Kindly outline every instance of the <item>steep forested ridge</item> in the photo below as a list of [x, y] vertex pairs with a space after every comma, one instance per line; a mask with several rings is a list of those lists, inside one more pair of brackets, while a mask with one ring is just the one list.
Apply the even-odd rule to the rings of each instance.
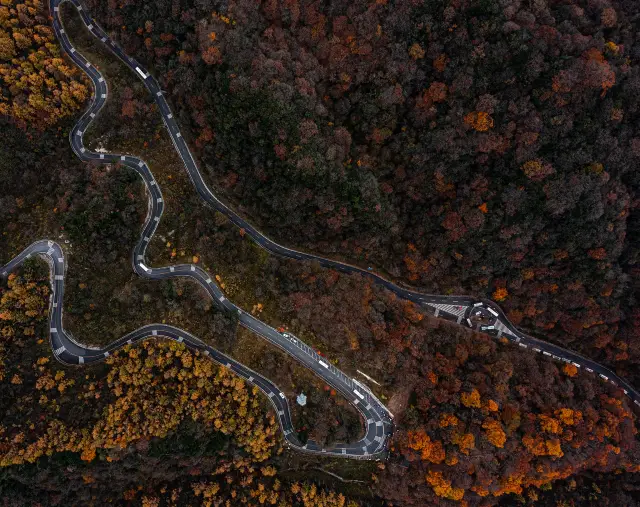
[[[87, 0], [92, 16], [159, 78], [187, 140], [214, 191], [280, 242], [373, 267], [405, 283], [435, 293], [475, 293], [499, 301], [515, 325], [608, 364], [636, 385], [640, 384], [640, 315], [637, 307], [638, 261], [639, 56], [637, 5], [629, 0], [412, 0], [338, 1]], [[168, 208], [150, 258], [207, 263], [227, 293], [272, 325], [282, 323], [351, 375], [363, 370], [381, 383], [374, 388], [395, 415], [396, 428], [386, 463], [332, 462], [283, 450], [276, 422], [261, 394], [205, 358], [177, 344], [151, 340], [122, 350], [95, 368], [65, 368], [53, 361], [47, 339], [48, 273], [34, 261], [0, 283], [0, 494], [7, 505], [297, 505], [310, 506], [403, 505], [638, 505], [640, 453], [634, 409], [621, 391], [578, 369], [440, 321], [360, 278], [266, 255], [221, 216], [205, 213], [188, 185], [171, 187], [173, 165], [165, 159], [162, 125], [143, 88], [89, 43], [69, 5], [64, 5], [65, 28], [107, 76], [111, 95], [92, 135], [97, 146], [161, 152], [150, 165], [163, 189]], [[55, 44], [44, 2], [32, 0], [0, 0], [0, 264], [36, 238], [49, 237], [64, 243], [69, 265], [66, 319], [82, 341], [105, 344], [144, 318], [182, 325], [276, 381], [288, 394], [306, 391], [309, 403], [293, 409], [297, 432], [322, 442], [357, 438], [361, 423], [330, 390], [253, 336], [240, 333], [188, 283], [143, 284], [129, 273], [130, 253], [147, 205], [140, 182], [131, 170], [80, 163], [69, 150], [67, 133], [89, 93], [89, 85]]]
[[116, 31], [124, 47], [151, 66], [165, 84], [217, 191], [244, 208], [253, 219], [279, 239], [323, 253], [375, 265], [430, 292], [477, 293], [499, 300], [514, 323], [614, 366], [622, 374], [635, 379], [639, 345], [634, 309], [637, 164], [640, 157], [640, 134], [637, 127], [639, 50], [634, 2], [612, 1], [430, 1], [324, 2], [268, 1], [196, 2], [178, 1], [90, 3], [101, 21]]
[[300, 267], [285, 280], [285, 269], [278, 270], [284, 280], [271, 289], [287, 297], [280, 306], [292, 322], [299, 322], [299, 331], [321, 339], [320, 347], [330, 357], [340, 357], [340, 368], [363, 370], [385, 385], [386, 403], [396, 417], [397, 425], [390, 459], [377, 484], [383, 497], [400, 505], [433, 505], [442, 498], [467, 501], [469, 505], [493, 505], [501, 500], [509, 506], [516, 495], [532, 499], [560, 479], [586, 473], [615, 471], [628, 486], [639, 471], [637, 429], [632, 406], [619, 389], [613, 389], [571, 365], [550, 362], [541, 356], [434, 319], [421, 310], [357, 278]]

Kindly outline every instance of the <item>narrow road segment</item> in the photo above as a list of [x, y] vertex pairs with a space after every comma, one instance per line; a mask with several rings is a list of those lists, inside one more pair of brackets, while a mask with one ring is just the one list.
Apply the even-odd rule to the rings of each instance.
[[640, 394], [627, 382], [605, 367], [574, 352], [522, 333], [508, 319], [500, 307], [493, 301], [466, 296], [431, 295], [401, 287], [370, 270], [289, 248], [272, 241], [217, 198], [206, 185], [157, 81], [139, 62], [127, 55], [88, 14], [80, 0], [49, 0], [54, 32], [64, 51], [91, 78], [94, 88], [91, 104], [68, 135], [72, 149], [81, 160], [109, 164], [120, 164], [135, 170], [145, 182], [149, 196], [149, 211], [139, 240], [132, 252], [133, 270], [142, 277], [158, 280], [180, 277], [191, 278], [201, 285], [220, 309], [235, 316], [241, 325], [263, 337], [308, 368], [347, 398], [359, 411], [365, 423], [365, 435], [360, 441], [324, 448], [310, 440], [303, 445], [298, 439], [292, 423], [290, 408], [284, 394], [274, 383], [183, 330], [163, 324], [150, 324], [122, 337], [103, 349], [91, 348], [78, 343], [63, 329], [63, 307], [65, 260], [61, 246], [53, 241], [44, 240], [34, 243], [0, 269], [0, 275], [6, 276], [30, 257], [41, 256], [49, 262], [51, 275], [50, 338], [55, 357], [63, 363], [81, 365], [103, 360], [119, 348], [154, 335], [175, 340], [201, 352], [242, 377], [265, 393], [278, 414], [278, 420], [288, 445], [301, 451], [360, 459], [380, 459], [386, 456], [387, 444], [393, 430], [393, 416], [368, 387], [345, 374], [295, 336], [277, 331], [229, 301], [209, 273], [196, 265], [184, 264], [161, 267], [149, 267], [145, 261], [146, 249], [160, 221], [164, 208], [162, 193], [149, 168], [143, 160], [131, 155], [93, 152], [83, 145], [83, 134], [107, 101], [109, 87], [100, 72], [71, 45], [60, 18], [59, 5], [68, 1], [76, 7], [87, 29], [132, 70], [144, 84], [155, 100], [172, 141], [181, 158], [197, 192], [206, 204], [221, 212], [265, 250], [287, 258], [317, 261], [320, 265], [346, 273], [356, 273], [369, 278], [399, 296], [433, 312], [434, 316], [448, 320], [498, 338], [505, 337], [522, 347], [583, 369], [620, 388], [640, 407]]

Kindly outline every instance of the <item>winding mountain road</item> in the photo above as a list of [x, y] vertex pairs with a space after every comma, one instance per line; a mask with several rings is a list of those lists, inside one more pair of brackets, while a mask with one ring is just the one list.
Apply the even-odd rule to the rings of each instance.
[[[95, 88], [91, 104], [68, 135], [72, 149], [81, 160], [109, 164], [119, 164], [129, 167], [138, 173], [145, 183], [149, 199], [148, 212], [139, 241], [132, 251], [133, 270], [142, 277], [157, 280], [186, 276], [198, 282], [221, 310], [235, 316], [239, 324], [258, 334], [294, 358], [347, 398], [361, 414], [365, 424], [365, 433], [362, 439], [325, 448], [310, 439], [304, 445], [298, 439], [294, 430], [289, 405], [283, 392], [271, 381], [183, 330], [163, 324], [150, 324], [122, 337], [103, 349], [91, 348], [76, 342], [63, 328], [64, 275], [66, 266], [63, 250], [57, 242], [44, 240], [34, 243], [0, 269], [0, 275], [7, 276], [29, 257], [42, 256], [49, 262], [51, 275], [50, 342], [56, 358], [66, 364], [83, 365], [103, 360], [119, 348], [151, 336], [159, 336], [175, 340], [200, 351], [262, 390], [275, 408], [284, 437], [288, 445], [301, 451], [363, 459], [381, 459], [386, 453], [386, 445], [393, 429], [392, 417], [386, 408], [368, 388], [356, 380], [349, 377], [293, 335], [281, 333], [244, 311], [226, 298], [209, 273], [196, 265], [185, 264], [162, 267], [148, 267], [145, 262], [146, 249], [161, 219], [164, 209], [162, 193], [146, 163], [137, 157], [119, 154], [92, 152], [84, 147], [83, 134], [104, 105], [108, 94], [107, 84], [100, 72], [71, 45], [60, 18], [59, 5], [64, 1], [71, 1], [79, 11], [87, 28], [125, 61], [136, 68], [140, 76], [144, 74], [134, 61], [125, 56], [85, 12], [83, 6], [76, 0], [51, 0], [50, 5], [55, 33], [63, 49], [90, 78]], [[147, 86], [158, 97], [162, 96], [159, 87], [155, 81]], [[170, 121], [172, 117], [164, 100], [163, 116]], [[174, 141], [181, 139], [176, 126], [172, 134]]]
[[268, 238], [219, 200], [206, 185], [156, 80], [134, 59], [126, 54], [91, 18], [78, 0], [50, 0], [54, 31], [64, 51], [89, 76], [94, 86], [93, 101], [69, 134], [72, 149], [81, 160], [124, 165], [136, 171], [145, 182], [149, 196], [149, 208], [141, 236], [132, 253], [133, 270], [140, 276], [158, 280], [176, 277], [189, 277], [201, 285], [221, 310], [235, 315], [241, 325], [258, 334], [293, 357], [346, 397], [362, 415], [366, 428], [364, 437], [360, 441], [323, 448], [311, 440], [304, 445], [296, 438], [286, 397], [274, 383], [183, 330], [163, 324], [152, 324], [136, 330], [100, 350], [78, 344], [63, 328], [63, 304], [65, 263], [64, 254], [59, 244], [45, 240], [34, 243], [0, 269], [0, 275], [6, 276], [31, 256], [42, 256], [49, 262], [51, 274], [50, 340], [56, 359], [67, 364], [87, 364], [102, 360], [122, 346], [152, 336], [160, 336], [178, 341], [209, 356], [262, 390], [275, 408], [287, 444], [301, 451], [362, 459], [378, 459], [385, 456], [388, 440], [393, 430], [392, 415], [366, 386], [346, 375], [293, 335], [281, 333], [247, 313], [227, 299], [208, 273], [198, 266], [185, 264], [162, 267], [148, 267], [145, 262], [145, 252], [162, 216], [164, 205], [161, 191], [146, 163], [135, 156], [93, 152], [85, 148], [83, 141], [84, 132], [105, 104], [108, 94], [107, 84], [100, 72], [72, 46], [65, 32], [59, 13], [59, 4], [68, 1], [75, 6], [88, 30], [99, 39], [141, 79], [155, 100], [170, 136], [200, 197], [211, 207], [223, 213], [264, 249], [280, 256], [301, 260], [314, 260], [323, 266], [347, 273], [357, 273], [367, 277], [403, 298], [433, 312], [435, 317], [443, 318], [499, 338], [504, 337], [525, 348], [557, 360], [570, 363], [619, 387], [640, 407], [640, 394], [627, 382], [605, 367], [580, 355], [553, 344], [526, 335], [513, 326], [498, 305], [492, 301], [465, 296], [428, 295], [401, 287], [369, 270], [284, 247]]
[[[273, 254], [288, 258], [318, 262], [321, 266], [347, 273], [356, 273], [369, 278], [402, 298], [431, 309], [436, 315], [497, 337], [504, 337], [516, 343], [523, 348], [528, 348], [557, 360], [571, 363], [579, 368], [584, 367], [587, 372], [598, 374], [602, 379], [622, 388], [627, 395], [640, 407], [640, 393], [612, 371], [598, 363], [557, 345], [527, 335], [519, 330], [511, 323], [498, 305], [494, 301], [467, 296], [430, 295], [404, 288], [369, 270], [280, 245], [266, 236], [216, 197], [204, 180], [157, 81], [142, 65], [123, 51], [91, 18], [83, 8], [79, 0], [62, 0], [72, 2], [79, 10], [83, 21], [91, 33], [105, 44], [111, 52], [127, 65], [144, 84], [154, 98], [171, 139], [182, 160], [197, 193], [206, 204], [225, 215], [261, 247]], [[97, 109], [81, 119], [70, 136], [73, 149], [80, 158], [88, 160], [103, 156], [87, 152], [82, 146], [82, 135], [95, 113], [106, 100], [107, 88], [98, 71], [76, 52], [61, 29], [59, 17], [54, 16], [54, 26], [58, 39], [69, 56], [90, 76], [96, 87], [97, 98], [94, 103]], [[469, 319], [480, 306], [487, 321], [485, 326]], [[137, 245], [137, 259], [142, 261], [143, 245]], [[53, 10], [59, 4], [59, 0], [49, 0]], [[156, 185], [151, 192], [156, 194], [161, 195]], [[143, 163], [132, 157], [126, 157], [125, 164], [131, 159]]]

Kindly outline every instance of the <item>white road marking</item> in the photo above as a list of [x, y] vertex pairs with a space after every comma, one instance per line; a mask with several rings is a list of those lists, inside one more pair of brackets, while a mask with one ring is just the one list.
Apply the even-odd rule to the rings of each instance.
[[[331, 366], [325, 363], [319, 359], [320, 364], [332, 371], [336, 371], [342, 379], [349, 380], [343, 374]], [[361, 448], [363, 449], [365, 455], [368, 455], [367, 447], [368, 445], [372, 443], [367, 437], [364, 441], [366, 442], [367, 446]], [[144, 72], [138, 67], [136, 67], [136, 71], [145, 79], [150, 76], [144, 74]], [[560, 360], [567, 362], [572, 362], [566, 358], [562, 358], [554, 355], [553, 357]], [[362, 399], [366, 398], [358, 391], [354, 389], [355, 394]], [[82, 364], [84, 363], [84, 356], [78, 356], [79, 363]], [[62, 275], [55, 275], [55, 280], [61, 280], [63, 279]], [[496, 316], [498, 316], [498, 313], [489, 308], [486, 309]], [[375, 436], [374, 440], [379, 442], [383, 440], [382, 437]], [[93, 24], [87, 24], [87, 28], [92, 31], [94, 27]], [[377, 427], [383, 426], [383, 422], [379, 421], [375, 423]], [[65, 350], [64, 346], [54, 351], [57, 353], [61, 351]], [[345, 448], [340, 450], [343, 454], [347, 454], [347, 449]], [[91, 62], [86, 62], [85, 64], [87, 68], [91, 67]], [[355, 452], [357, 455], [359, 451], [357, 449], [353, 449], [348, 452]], [[177, 132], [175, 137], [180, 138], [181, 137], [181, 133]], [[285, 436], [293, 432], [290, 430], [286, 430]], [[76, 4], [79, 11], [82, 11], [82, 6]], [[76, 48], [71, 48], [69, 53], [74, 53]], [[207, 283], [213, 283], [211, 278], [207, 278]], [[104, 352], [104, 357], [109, 357], [109, 352]], [[284, 400], [285, 398], [284, 393], [278, 393]], [[82, 136], [83, 132], [78, 130], [77, 135]], [[518, 344], [524, 348], [528, 346], [523, 343]], [[129, 61], [133, 62], [135, 61], [132, 57], [128, 57]], [[157, 96], [162, 96], [162, 91], [157, 92]], [[169, 271], [173, 272], [175, 267], [171, 266]], [[56, 328], [51, 328], [51, 332], [57, 332]], [[366, 406], [369, 411], [372, 408], [370, 404]], [[103, 154], [100, 154], [100, 160], [105, 158]], [[145, 241], [149, 242], [151, 238], [145, 237]], [[477, 303], [473, 306], [481, 306], [483, 303]], [[158, 203], [163, 202], [162, 198], [158, 198]], [[155, 222], [159, 221], [159, 217], [154, 217]], [[191, 270], [194, 271], [196, 270], [195, 266], [191, 266]], [[220, 301], [224, 301], [225, 297], [220, 296]], [[209, 350], [205, 350], [204, 354], [209, 355]], [[599, 375], [606, 380], [608, 379], [605, 375]], [[59, 29], [59, 33], [65, 33], [63, 29]], [[104, 80], [101, 76], [98, 82], [103, 82]], [[106, 93], [102, 93], [102, 98], [106, 98]], [[157, 335], [157, 331], [153, 329], [153, 335]], [[86, 149], [81, 148], [80, 152], [84, 153]], [[54, 9], [55, 12], [58, 12], [58, 8], [57, 5]], [[169, 113], [167, 118], [172, 118], [172, 114]], [[95, 113], [91, 113], [91, 118], [95, 117]], [[151, 180], [151, 185], [155, 185], [155, 181]], [[439, 313], [439, 309], [436, 309], [436, 317]], [[460, 322], [462, 317], [458, 315], [458, 321]], [[580, 365], [576, 363], [571, 363], [578, 367], [580, 367]], [[285, 412], [281, 410], [278, 413], [282, 415]], [[275, 393], [270, 393], [269, 396], [273, 397]], [[121, 160], [125, 160], [125, 156], [121, 156]], [[144, 164], [140, 162], [139, 164], [141, 168]], [[520, 337], [517, 337], [517, 342], [520, 342]], [[537, 352], [540, 352], [540, 349], [533, 349]], [[611, 383], [615, 384], [614, 380], [609, 380]], [[637, 399], [634, 402], [639, 405], [640, 405]], [[103, 37], [102, 40], [107, 41], [106, 37]], [[84, 58], [80, 57], [79, 58], [80, 61], [84, 60]], [[54, 307], [57, 306], [57, 303], [53, 302]], [[49, 251], [48, 253], [50, 256], [53, 252]], [[228, 367], [232, 366], [228, 363], [226, 363]], [[592, 371], [588, 367], [586, 371]], [[551, 355], [550, 353], [544, 352], [547, 355]], [[472, 322], [468, 321], [470, 326], [471, 328], [471, 323]], [[115, 42], [111, 42], [115, 47]], [[251, 376], [249, 380], [254, 380]], [[355, 400], [356, 405], [359, 400]], [[84, 18], [86, 24], [86, 15]], [[300, 256], [294, 255], [295, 258]], [[30, 254], [26, 256], [30, 258]], [[180, 337], [180, 341], [182, 341], [182, 337]], [[315, 357], [318, 357], [314, 352]], [[452, 313], [445, 310], [448, 313]], [[323, 452], [327, 452], [324, 449]], [[419, 298], [422, 299], [427, 299], [425, 298]], [[510, 331], [505, 331], [508, 333]], [[59, 259], [62, 261], [62, 258]], [[141, 266], [145, 266], [141, 264]], [[627, 392], [625, 389], [625, 393]]]

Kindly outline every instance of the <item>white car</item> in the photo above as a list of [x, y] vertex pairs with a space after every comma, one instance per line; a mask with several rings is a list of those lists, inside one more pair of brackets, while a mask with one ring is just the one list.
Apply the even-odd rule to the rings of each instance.
[[282, 399], [285, 399], [285, 395], [281, 392], [279, 394]]

